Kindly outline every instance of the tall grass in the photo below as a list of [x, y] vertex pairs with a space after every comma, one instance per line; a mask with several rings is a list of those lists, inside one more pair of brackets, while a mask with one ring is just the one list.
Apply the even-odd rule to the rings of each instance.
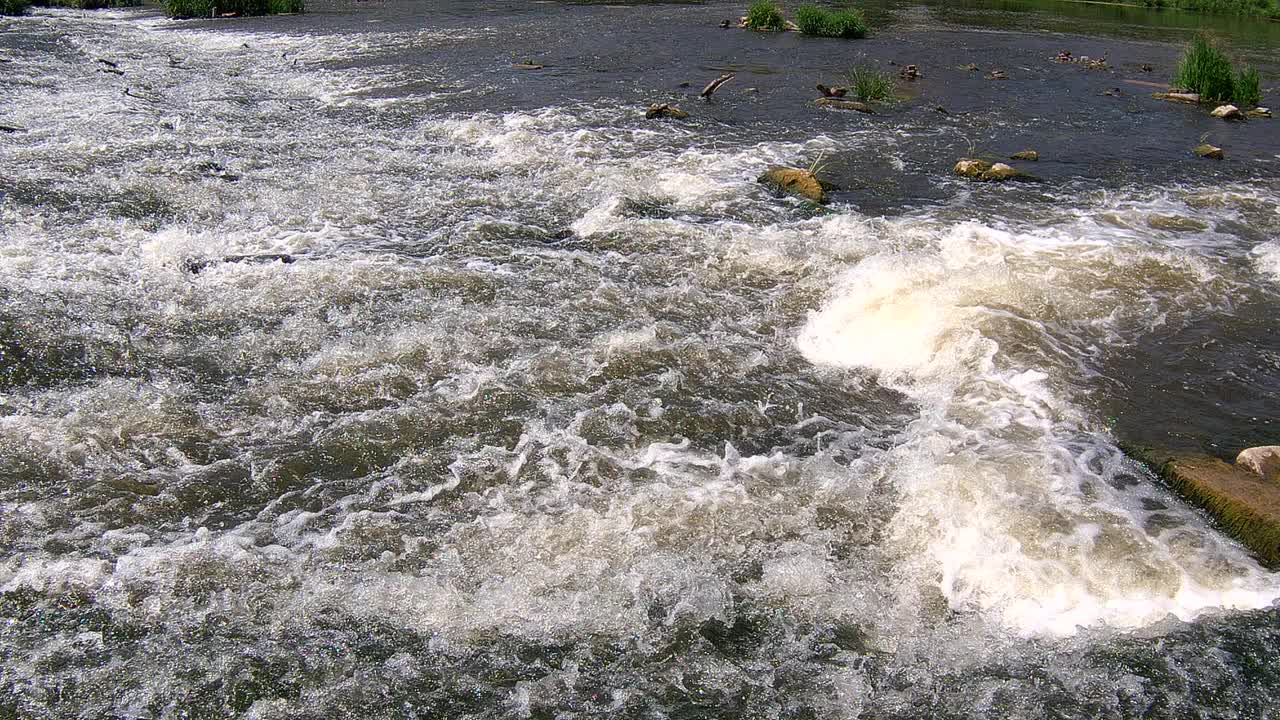
[[252, 15], [266, 15], [290, 13], [299, 13], [304, 11], [304, 0], [162, 0], [168, 15], [175, 18], [194, 18], [209, 17], [215, 13], [220, 14], [234, 13], [247, 16]]
[[805, 5], [798, 8], [795, 13], [796, 23], [802, 33], [808, 35], [844, 38], [861, 38], [866, 36], [868, 29], [865, 17], [861, 11], [855, 8], [835, 10], [823, 8], [813, 5]]
[[862, 102], [891, 101], [895, 99], [894, 93], [896, 88], [894, 80], [890, 74], [870, 68], [862, 67], [856, 67], [847, 74], [848, 84], [854, 95]]
[[0, 0], [0, 15], [21, 15], [26, 11], [28, 4], [28, 0]]
[[1256, 104], [1261, 99], [1259, 74], [1255, 69], [1245, 68], [1237, 72], [1228, 58], [1205, 37], [1201, 35], [1194, 39], [1181, 60], [1173, 82], [1181, 88], [1199, 94], [1203, 101], [1216, 102], [1233, 102], [1238, 105], [1250, 106]]
[[785, 19], [779, 6], [771, 0], [757, 0], [749, 7], [746, 18], [746, 27], [752, 30], [764, 30], [779, 31], [784, 30], [786, 26]]

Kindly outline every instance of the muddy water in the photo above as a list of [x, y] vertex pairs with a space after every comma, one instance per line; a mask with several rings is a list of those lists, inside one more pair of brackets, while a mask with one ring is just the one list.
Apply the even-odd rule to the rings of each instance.
[[[0, 136], [0, 548], [0, 714], [18, 717], [799, 717], [1271, 717], [1280, 691], [1280, 582], [1116, 449], [1122, 438], [1229, 451], [1274, 437], [1280, 342], [1272, 330], [1280, 301], [1280, 136], [1269, 122], [1230, 125], [1150, 99], [1147, 83], [1168, 78], [1187, 30], [1156, 15], [1091, 35], [1025, 34], [1008, 7], [953, 18], [925, 5], [884, 7], [886, 29], [862, 43], [719, 30], [736, 4], [619, 6], [509, 3], [321, 4], [306, 17], [176, 24], [145, 10], [85, 14], [52, 10], [0, 23], [0, 122], [26, 129]], [[834, 82], [852, 64], [922, 66], [908, 99], [873, 117], [808, 108], [814, 82]], [[770, 196], [753, 178], [776, 163], [817, 166], [842, 188], [824, 211]], [[948, 176], [954, 159], [971, 152], [998, 155], [1038, 148], [1037, 182], [974, 186]], [[1274, 82], [1264, 33], [1213, 29]], [[687, 123], [646, 123], [639, 108], [651, 101], [679, 102], [694, 115]], [[1059, 49], [1109, 58], [1106, 72], [1049, 62]], [[740, 73], [710, 104], [690, 96], [722, 70]], [[1187, 153], [1203, 136], [1228, 150], [1219, 164]]]

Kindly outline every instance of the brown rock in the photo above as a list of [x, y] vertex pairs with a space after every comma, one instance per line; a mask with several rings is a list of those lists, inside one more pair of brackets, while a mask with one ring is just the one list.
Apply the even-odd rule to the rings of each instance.
[[1023, 176], [1020, 171], [1004, 163], [998, 163], [992, 164], [982, 160], [974, 159], [962, 159], [956, 163], [953, 169], [954, 173], [971, 179], [992, 182], [1008, 180]]
[[827, 107], [844, 110], [851, 110], [864, 113], [874, 114], [874, 109], [862, 102], [831, 97], [825, 97], [814, 100], [814, 104], [821, 107]]
[[1028, 161], [1038, 161], [1039, 157], [1038, 152], [1034, 150], [1025, 150], [1014, 153], [1010, 157], [1010, 159]]
[[827, 202], [826, 191], [833, 188], [831, 184], [820, 181], [811, 171], [802, 169], [777, 167], [769, 169], [758, 178], [758, 182], [770, 186], [777, 192], [792, 195], [806, 199], [816, 203], [823, 203]]
[[1212, 159], [1221, 160], [1226, 156], [1221, 148], [1205, 143], [1195, 147], [1194, 152], [1199, 156]]
[[648, 107], [646, 111], [646, 119], [658, 119], [662, 118], [679, 119], [685, 119], [689, 117], [689, 114], [678, 107], [668, 104], [653, 104]]

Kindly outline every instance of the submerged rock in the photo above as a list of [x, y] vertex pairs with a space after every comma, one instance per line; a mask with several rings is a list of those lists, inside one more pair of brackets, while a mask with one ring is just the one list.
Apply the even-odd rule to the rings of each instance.
[[1191, 218], [1173, 215], [1152, 215], [1147, 220], [1148, 227], [1158, 230], [1177, 232], [1197, 232], [1207, 230], [1209, 225], [1202, 221]]
[[827, 199], [826, 192], [835, 188], [830, 184], [819, 180], [811, 171], [803, 169], [778, 167], [769, 169], [758, 178], [758, 182], [773, 188], [777, 193], [789, 194], [809, 200], [815, 203], [825, 203]]
[[1235, 465], [1254, 473], [1264, 479], [1273, 482], [1280, 483], [1280, 446], [1262, 446], [1245, 449], [1236, 457]]
[[874, 109], [868, 105], [859, 101], [842, 99], [835, 97], [823, 97], [814, 101], [815, 106], [846, 110], [851, 110], [864, 113], [874, 114]]
[[1028, 161], [1038, 161], [1039, 157], [1038, 152], [1034, 150], [1025, 150], [1014, 153], [1010, 157], [1010, 159]]
[[1207, 158], [1219, 160], [1224, 159], [1225, 155], [1221, 148], [1205, 143], [1195, 147], [1194, 152], [1198, 155]]
[[1245, 117], [1237, 106], [1229, 105], [1222, 105], [1214, 109], [1211, 113], [1212, 117], [1228, 120], [1241, 120]]
[[1146, 448], [1126, 447], [1126, 452], [1136, 459], [1148, 465], [1166, 480], [1175, 492], [1188, 501], [1207, 510], [1224, 530], [1247, 547], [1269, 568], [1280, 567], [1280, 483], [1267, 481], [1252, 472], [1227, 463], [1219, 458], [1202, 455], [1178, 455]]
[[1021, 172], [1009, 165], [1002, 163], [993, 164], [983, 160], [975, 159], [960, 159], [953, 168], [954, 173], [961, 176], [980, 181], [1002, 181], [1024, 176]]
[[646, 111], [646, 119], [657, 119], [661, 118], [680, 119], [687, 119], [690, 114], [678, 107], [664, 103], [662, 104], [653, 104], [648, 107]]
[[1249, 110], [1245, 113], [1247, 117], [1254, 118], [1272, 118], [1272, 113], [1268, 108], [1262, 107], [1256, 107]]
[[544, 66], [540, 64], [529, 62], [523, 62], [521, 63], [513, 63], [511, 67], [517, 70], [540, 70], [544, 69]]

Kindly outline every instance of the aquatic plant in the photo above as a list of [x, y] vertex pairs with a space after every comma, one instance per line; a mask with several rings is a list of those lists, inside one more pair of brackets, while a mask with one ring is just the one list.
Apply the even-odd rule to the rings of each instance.
[[0, 0], [0, 15], [20, 15], [24, 13], [28, 5], [28, 0]]
[[866, 36], [868, 29], [864, 14], [858, 9], [852, 8], [836, 10], [823, 8], [813, 5], [805, 5], [798, 8], [795, 13], [796, 23], [801, 33], [808, 35], [843, 38], [861, 38]]
[[198, 18], [221, 14], [236, 14], [245, 16], [296, 13], [304, 12], [304, 0], [163, 0], [165, 11], [172, 18]]
[[890, 101], [894, 100], [895, 84], [891, 74], [866, 67], [856, 67], [847, 74], [849, 87], [856, 97], [862, 102]]
[[1254, 68], [1246, 68], [1237, 72], [1228, 58], [1202, 34], [1194, 39], [1181, 60], [1173, 82], [1180, 87], [1199, 94], [1203, 101], [1214, 102], [1233, 102], [1239, 105], [1254, 105], [1261, 99], [1259, 74]]
[[768, 30], [777, 31], [784, 30], [786, 26], [784, 17], [779, 6], [771, 0], [757, 0], [749, 7], [746, 18], [746, 27], [752, 30]]
[[1243, 106], [1256, 106], [1261, 100], [1260, 76], [1257, 70], [1248, 66], [1236, 74], [1233, 98], [1235, 104]]
[[1179, 65], [1174, 81], [1176, 85], [1188, 91], [1198, 93], [1202, 100], [1211, 101], [1229, 100], [1232, 96], [1234, 87], [1233, 67], [1227, 57], [1203, 35], [1198, 35], [1187, 49]]

